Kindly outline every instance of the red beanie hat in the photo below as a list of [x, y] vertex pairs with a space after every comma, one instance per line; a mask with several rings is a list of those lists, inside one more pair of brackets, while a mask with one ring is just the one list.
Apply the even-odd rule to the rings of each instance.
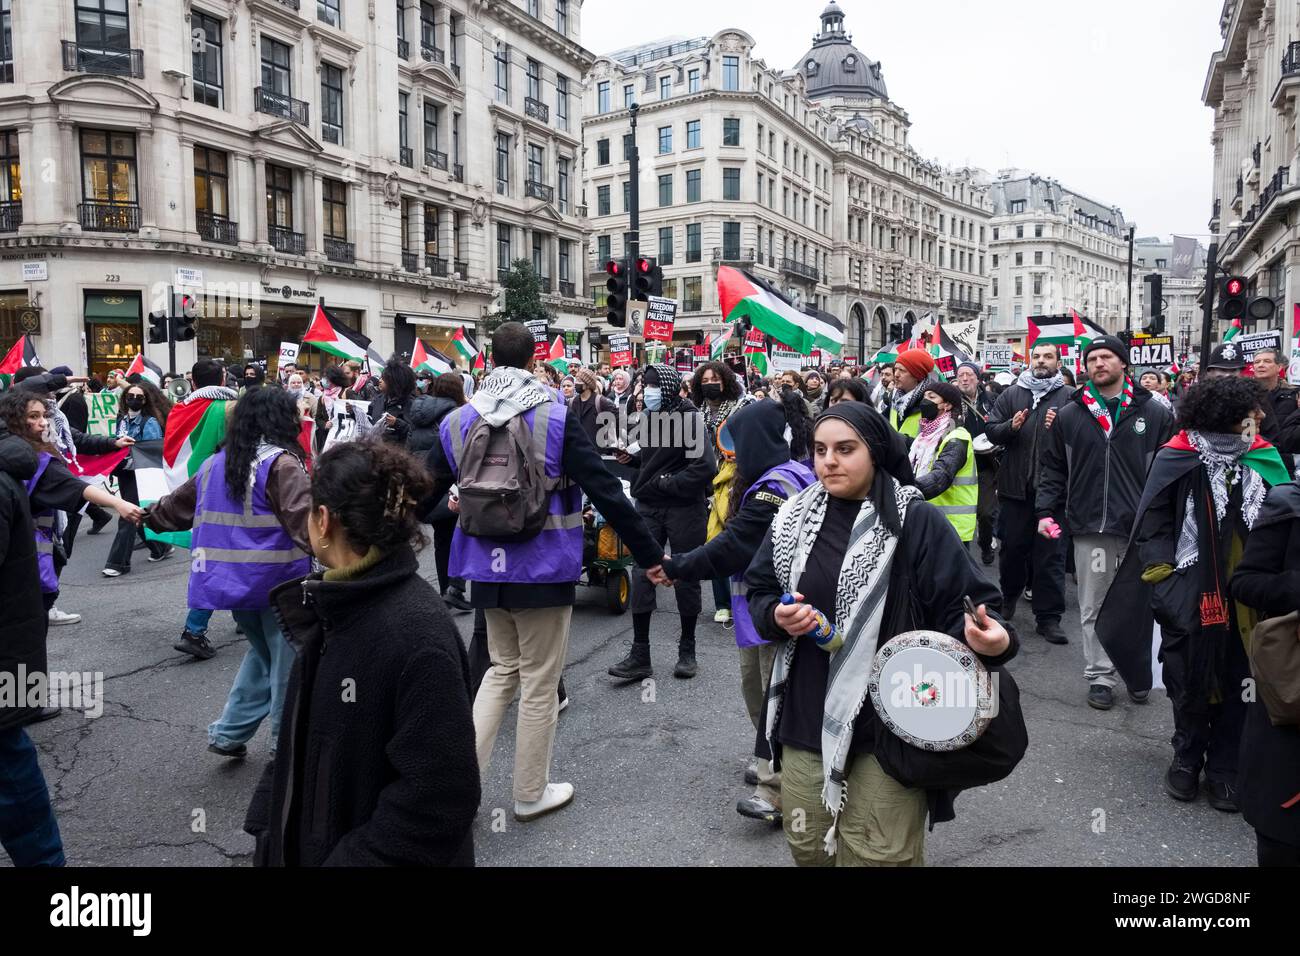
[[919, 381], [928, 377], [935, 367], [934, 358], [926, 351], [922, 349], [911, 349], [899, 353], [896, 359], [896, 365], [901, 365], [915, 378]]

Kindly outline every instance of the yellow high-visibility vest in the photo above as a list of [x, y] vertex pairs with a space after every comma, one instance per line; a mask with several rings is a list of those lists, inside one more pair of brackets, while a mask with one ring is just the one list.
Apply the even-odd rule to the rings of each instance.
[[972, 438], [966, 429], [959, 427], [950, 432], [942, 441], [936, 454], [936, 459], [941, 455], [945, 446], [951, 441], [960, 440], [967, 442], [966, 459], [949, 488], [930, 502], [947, 517], [963, 542], [973, 541], [977, 526], [978, 494], [978, 476]]

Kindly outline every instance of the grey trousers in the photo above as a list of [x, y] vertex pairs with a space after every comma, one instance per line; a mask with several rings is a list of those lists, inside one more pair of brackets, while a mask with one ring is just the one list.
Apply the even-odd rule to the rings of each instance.
[[[770, 643], [739, 649], [742, 693], [746, 707], [756, 732], [761, 732], [762, 709], [767, 687], [770, 681], [778, 646]], [[753, 794], [779, 809], [781, 805], [781, 773], [773, 771], [771, 761], [757, 757], [756, 766], [759, 781]]]
[[1114, 688], [1119, 682], [1115, 669], [1096, 636], [1095, 624], [1106, 596], [1127, 550], [1127, 540], [1115, 535], [1091, 534], [1076, 535], [1073, 539], [1084, 653], [1086, 663], [1084, 676], [1088, 683]]

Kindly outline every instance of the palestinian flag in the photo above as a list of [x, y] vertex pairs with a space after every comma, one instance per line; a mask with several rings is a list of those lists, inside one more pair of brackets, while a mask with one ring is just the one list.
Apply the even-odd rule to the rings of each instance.
[[902, 344], [895, 344], [882, 347], [869, 361], [870, 365], [893, 364], [896, 362], [898, 353], [905, 350]]
[[475, 357], [473, 364], [473, 370], [486, 370], [486, 362], [484, 354], [480, 351]]
[[711, 336], [705, 341], [708, 346], [708, 356], [711, 361], [720, 361], [723, 357], [727, 344], [730, 340], [731, 336], [731, 330], [725, 333], [719, 333], [716, 338]]
[[[354, 360], [364, 363], [371, 358], [370, 339], [330, 316], [322, 304], [318, 303], [311, 323], [303, 340], [303, 345], [310, 344], [321, 350], [344, 360]], [[383, 365], [382, 358], [378, 364]]]
[[[226, 411], [233, 399], [204, 397], [204, 392], [217, 392], [216, 388], [198, 390], [173, 407], [168, 416], [159, 455], [166, 488], [162, 494], [179, 487], [195, 474], [206, 460], [215, 453], [226, 435]], [[189, 548], [189, 532], [182, 532], [157, 535], [146, 530], [146, 537]], [[132, 451], [148, 445], [140, 454], [152, 456], [152, 446], [158, 442], [143, 442], [131, 446]], [[148, 457], [147, 468], [155, 467], [154, 458]], [[141, 485], [141, 505], [145, 504], [145, 493]], [[224, 388], [216, 394], [229, 393]]]
[[473, 365], [479, 353], [478, 347], [463, 325], [452, 337], [451, 342], [456, 349], [469, 365]]
[[23, 335], [16, 342], [0, 362], [0, 389], [6, 389], [10, 387], [14, 374], [24, 367], [39, 367], [40, 363], [31, 336]]
[[415, 343], [411, 361], [411, 366], [414, 371], [426, 370], [437, 376], [453, 371], [454, 366], [451, 360], [434, 349], [427, 348], [421, 339], [417, 338]]
[[[165, 463], [166, 436], [163, 440], [140, 441], [129, 447], [132, 473], [136, 481], [138, 500], [141, 507], [147, 507], [165, 497], [173, 490]], [[191, 531], [157, 534], [145, 528], [146, 539], [179, 546], [188, 549], [191, 545]]]
[[1036, 323], [1032, 317], [1028, 321], [1028, 333], [1025, 346], [1027, 354], [1039, 340], [1046, 344], [1073, 346], [1085, 344], [1095, 338], [1106, 334], [1102, 328], [1072, 312], [1070, 317], [1040, 317], [1040, 322]]
[[135, 358], [126, 369], [126, 375], [128, 380], [134, 375], [139, 375], [156, 387], [161, 388], [162, 372], [159, 366], [143, 356], [142, 352], [138, 352]]
[[969, 362], [974, 360], [957, 343], [944, 333], [941, 323], [936, 321], [931, 337], [929, 349], [931, 355], [937, 358], [951, 355], [956, 363]]
[[548, 352], [547, 364], [555, 368], [563, 374], [567, 376], [569, 367], [569, 362], [566, 356], [565, 343], [562, 335], [557, 335]]
[[[1271, 487], [1291, 482], [1292, 476], [1276, 447], [1256, 434], [1252, 447], [1240, 459], [1241, 464], [1251, 468]], [[1187, 435], [1186, 431], [1181, 431], [1164, 446], [1173, 450], [1198, 454]]]
[[98, 483], [89, 480], [100, 478], [107, 478], [127, 456], [130, 452], [130, 448], [124, 448], [108, 454], [98, 455], [79, 455], [67, 462], [69, 470], [76, 476], [91, 483]]
[[1244, 328], [1240, 318], [1235, 318], [1228, 331], [1225, 335], [1223, 340], [1225, 343], [1233, 340], [1242, 332]]
[[838, 355], [842, 351], [844, 340], [844, 326], [827, 313], [815, 311], [811, 314], [796, 307], [773, 286], [749, 273], [722, 265], [718, 271], [718, 294], [724, 319], [731, 322], [747, 318], [757, 328], [802, 354], [810, 354], [815, 346]]

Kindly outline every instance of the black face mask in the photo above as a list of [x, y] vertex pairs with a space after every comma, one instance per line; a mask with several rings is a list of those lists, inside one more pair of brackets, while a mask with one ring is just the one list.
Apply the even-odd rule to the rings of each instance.
[[145, 407], [146, 403], [145, 398], [132, 396], [125, 399], [125, 404], [128, 409], [135, 411], [140, 411]]
[[707, 383], [702, 386], [703, 397], [708, 400], [720, 400], [723, 395], [723, 388], [721, 384], [715, 383]]
[[940, 411], [938, 406], [932, 401], [924, 398], [919, 405], [919, 409], [922, 419], [928, 422], [933, 421], [939, 417]]

